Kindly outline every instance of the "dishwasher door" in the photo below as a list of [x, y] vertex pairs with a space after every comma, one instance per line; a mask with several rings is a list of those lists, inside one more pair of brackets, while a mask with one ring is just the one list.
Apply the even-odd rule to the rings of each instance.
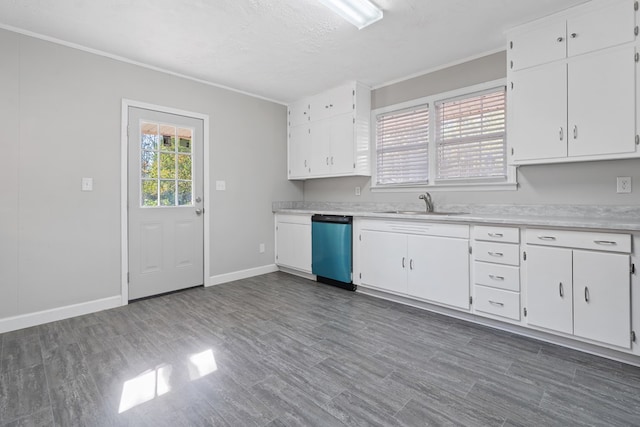
[[335, 285], [352, 290], [356, 290], [352, 282], [352, 217], [331, 215], [312, 215], [312, 273], [316, 275], [319, 282]]

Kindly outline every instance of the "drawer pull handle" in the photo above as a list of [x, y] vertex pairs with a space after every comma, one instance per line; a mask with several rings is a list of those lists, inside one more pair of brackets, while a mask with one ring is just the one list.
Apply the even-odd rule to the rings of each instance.
[[403, 257], [402, 260], [402, 268], [405, 268], [405, 257]]
[[497, 252], [488, 252], [489, 255], [495, 257], [503, 257], [504, 255], [503, 253]]
[[502, 238], [503, 236], [503, 234], [501, 233], [495, 233], [491, 232], [487, 234], [489, 235], [487, 236], [491, 237]]
[[617, 245], [617, 242], [613, 241], [598, 240], [594, 240], [594, 244], [595, 243], [599, 245], [613, 246]]
[[545, 241], [555, 241], [556, 239], [556, 237], [552, 236], [538, 236], [538, 239]]
[[564, 294], [563, 285], [561, 281], [559, 284], [559, 294], [562, 299], [564, 296]]
[[498, 276], [490, 274], [489, 277], [490, 278], [496, 281], [503, 281], [506, 279], [502, 276]]
[[504, 303], [494, 301], [490, 300], [489, 301], [490, 304], [495, 306], [504, 307]]
[[410, 259], [410, 264], [409, 262], [410, 268], [412, 271], [413, 269], [413, 259]]
[[589, 303], [590, 299], [590, 294], [588, 288], [589, 287], [585, 287], [584, 295], [585, 301], [585, 302]]

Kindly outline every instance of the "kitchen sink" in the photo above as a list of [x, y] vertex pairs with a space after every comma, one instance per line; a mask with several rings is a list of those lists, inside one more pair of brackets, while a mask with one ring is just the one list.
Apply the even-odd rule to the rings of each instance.
[[393, 214], [413, 215], [436, 216], [461, 215], [466, 213], [462, 212], [443, 212], [439, 211], [437, 212], [415, 211], [391, 210], [387, 211], [376, 212], [374, 213]]

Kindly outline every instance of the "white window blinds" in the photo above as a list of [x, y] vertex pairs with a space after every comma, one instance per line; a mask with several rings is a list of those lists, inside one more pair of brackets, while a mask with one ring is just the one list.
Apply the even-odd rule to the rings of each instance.
[[382, 185], [426, 183], [428, 179], [429, 105], [421, 105], [408, 109], [381, 114], [376, 117], [377, 184]]
[[486, 179], [507, 180], [506, 160], [506, 89], [501, 87], [483, 92], [443, 101], [436, 103], [436, 122], [437, 166], [436, 179], [437, 181]]

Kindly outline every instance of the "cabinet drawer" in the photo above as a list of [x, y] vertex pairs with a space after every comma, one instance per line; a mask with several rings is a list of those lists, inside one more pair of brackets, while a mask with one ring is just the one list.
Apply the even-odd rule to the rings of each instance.
[[487, 242], [475, 242], [473, 246], [475, 260], [480, 261], [503, 264], [518, 266], [519, 264], [519, 245], [501, 243]]
[[473, 237], [475, 240], [488, 241], [493, 241], [513, 243], [519, 243], [519, 229], [517, 228], [502, 227], [482, 226], [475, 226], [473, 229]]
[[520, 293], [490, 288], [476, 285], [474, 286], [475, 298], [473, 303], [476, 311], [482, 312], [511, 319], [516, 320], [520, 320]]
[[520, 291], [520, 279], [519, 275], [520, 271], [519, 267], [510, 266], [476, 261], [474, 264], [474, 284], [495, 288], [518, 292]]
[[631, 234], [625, 234], [586, 232], [561, 230], [539, 229], [527, 229], [525, 233], [525, 240], [528, 245], [538, 245], [587, 249], [602, 251], [629, 253], [631, 252]]
[[290, 214], [276, 214], [276, 221], [279, 223], [290, 223], [306, 225], [311, 225], [311, 214], [302, 214], [298, 215]]

